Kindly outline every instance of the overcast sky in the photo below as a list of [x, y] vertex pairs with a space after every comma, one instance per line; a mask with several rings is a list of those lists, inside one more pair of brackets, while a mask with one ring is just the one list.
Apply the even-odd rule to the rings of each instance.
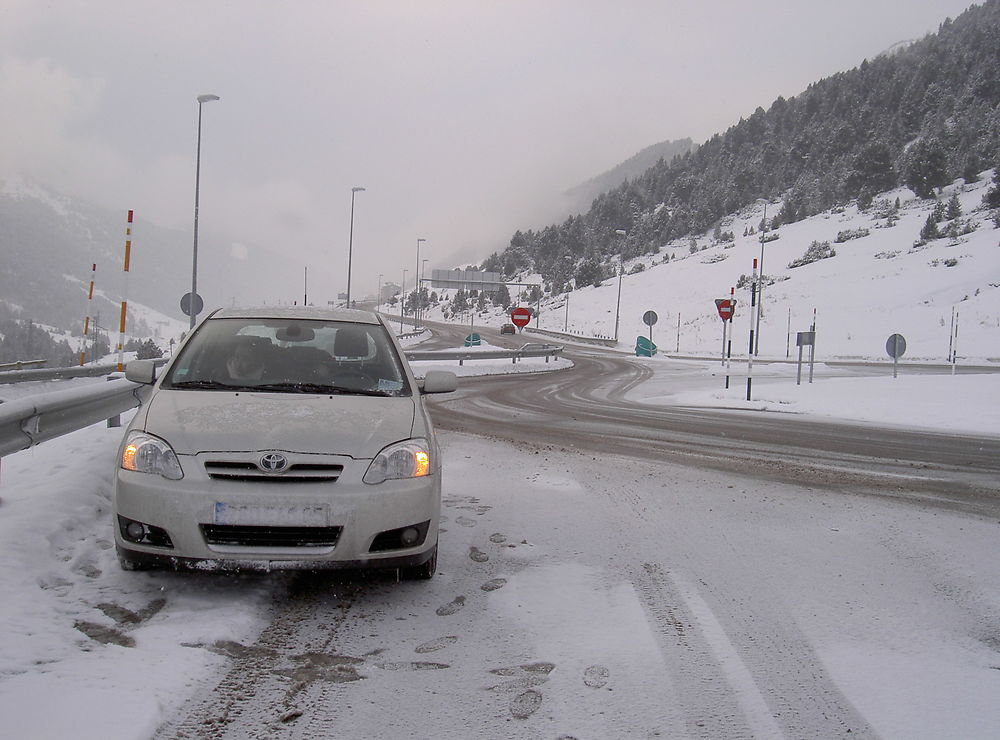
[[[699, 143], [780, 96], [791, 97], [822, 77], [849, 69], [900, 41], [920, 38], [973, 4], [968, 0], [563, 0], [314, 0], [169, 0], [0, 0], [0, 178], [16, 173], [111, 208], [136, 209], [136, 247], [141, 244], [141, 220], [192, 230], [198, 94], [214, 93], [222, 99], [203, 106], [200, 231], [283, 249], [332, 293], [345, 290], [352, 186], [364, 186], [355, 203], [352, 293], [375, 292], [378, 278], [400, 282], [404, 268], [412, 286], [418, 236], [427, 268], [465, 266], [504, 248], [515, 229], [540, 228], [554, 220], [561, 192], [611, 168], [650, 144], [689, 136]], [[190, 265], [190, 246], [183, 245], [177, 259]], [[201, 249], [229, 249], [229, 244], [201, 243]]]

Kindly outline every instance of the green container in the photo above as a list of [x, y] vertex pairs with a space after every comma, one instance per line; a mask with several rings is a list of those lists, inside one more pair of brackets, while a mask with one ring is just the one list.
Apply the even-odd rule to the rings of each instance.
[[466, 337], [464, 342], [464, 346], [468, 347], [481, 345], [481, 336], [477, 333], [472, 333]]
[[638, 336], [636, 341], [635, 354], [639, 357], [651, 357], [657, 354], [657, 347], [649, 338], [642, 336]]

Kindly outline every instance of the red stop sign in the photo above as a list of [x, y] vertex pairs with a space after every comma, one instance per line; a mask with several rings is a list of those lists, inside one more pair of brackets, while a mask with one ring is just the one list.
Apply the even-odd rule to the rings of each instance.
[[717, 299], [715, 301], [720, 318], [724, 321], [731, 319], [734, 312], [734, 301], [727, 299]]
[[519, 307], [512, 310], [510, 314], [511, 321], [518, 327], [522, 328], [530, 322], [531, 317], [531, 313], [527, 308]]

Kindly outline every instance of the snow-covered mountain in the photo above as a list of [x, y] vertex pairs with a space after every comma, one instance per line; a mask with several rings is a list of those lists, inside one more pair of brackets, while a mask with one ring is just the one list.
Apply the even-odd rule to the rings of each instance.
[[[879, 195], [865, 212], [854, 203], [769, 232], [763, 245], [763, 289], [759, 349], [761, 357], [796, 357], [796, 333], [811, 328], [815, 311], [817, 357], [887, 359], [885, 345], [890, 334], [901, 333], [908, 344], [903, 360], [946, 360], [955, 342], [960, 361], [1000, 359], [1000, 230], [997, 213], [984, 207], [982, 200], [991, 184], [992, 171], [986, 171], [972, 184], [959, 180], [942, 190], [937, 200], [921, 200], [905, 187]], [[622, 348], [633, 347], [637, 336], [650, 334], [641, 317], [649, 309], [657, 313], [652, 339], [664, 353], [722, 354], [722, 325], [714, 301], [734, 296], [738, 301], [732, 336], [733, 355], [746, 355], [749, 342], [752, 262], [762, 256], [759, 228], [766, 209], [769, 218], [781, 205], [761, 202], [724, 220], [719, 231], [735, 238], [718, 240], [712, 232], [662, 245], [657, 254], [624, 261], [619, 314], [619, 337]], [[529, 326], [589, 336], [614, 337], [619, 285], [618, 277], [540, 301], [538, 319]], [[940, 232], [954, 231], [955, 235], [924, 241], [920, 232], [936, 207], [944, 211], [955, 195], [962, 215], [938, 223]], [[471, 325], [498, 325], [507, 319], [501, 307], [491, 308], [474, 316], [468, 313], [455, 318]], [[427, 318], [443, 319], [455, 291], [445, 290]], [[515, 282], [541, 284], [540, 275], [521, 275]], [[829, 256], [799, 265], [809, 252]]]
[[[0, 276], [0, 301], [20, 317], [66, 330], [80, 330], [85, 315], [101, 315], [104, 325], [115, 325], [123, 297], [131, 304], [141, 304], [167, 318], [187, 322], [179, 307], [180, 297], [191, 290], [192, 230], [170, 229], [147, 221], [139, 211], [133, 215], [129, 273], [123, 272], [128, 209], [116, 213], [13, 176], [0, 178], [0, 250], [5, 266]], [[243, 244], [203, 229], [199, 239], [199, 291], [207, 308], [237, 302], [262, 302], [301, 299], [302, 265], [281, 252], [256, 245]], [[94, 306], [86, 305], [91, 276], [95, 279]]]

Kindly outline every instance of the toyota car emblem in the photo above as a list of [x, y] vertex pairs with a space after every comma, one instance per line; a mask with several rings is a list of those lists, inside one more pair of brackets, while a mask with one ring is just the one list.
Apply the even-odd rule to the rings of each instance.
[[258, 465], [261, 470], [268, 472], [282, 472], [288, 465], [288, 461], [286, 457], [279, 453], [267, 453], [261, 457]]

